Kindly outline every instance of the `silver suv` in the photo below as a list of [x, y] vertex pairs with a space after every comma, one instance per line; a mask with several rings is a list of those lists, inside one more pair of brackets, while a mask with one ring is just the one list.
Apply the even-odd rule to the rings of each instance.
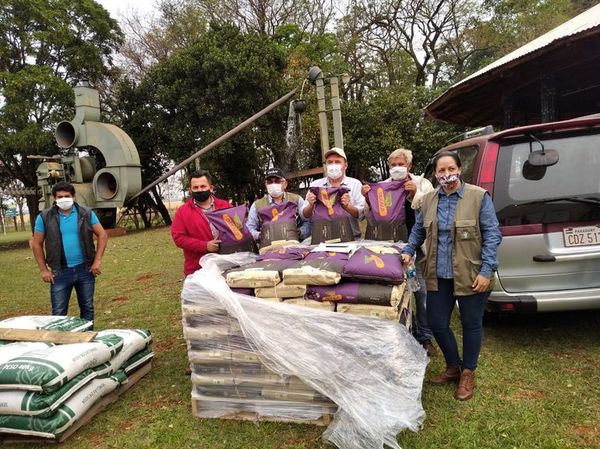
[[[492, 196], [503, 236], [498, 255], [499, 263], [495, 286], [488, 301], [488, 312], [542, 312], [587, 309], [600, 309], [600, 115], [579, 119], [521, 127], [494, 133], [488, 126], [486, 133], [444, 147], [439, 151], [456, 151], [461, 159], [464, 181], [484, 187]], [[425, 174], [434, 182], [430, 166]]]

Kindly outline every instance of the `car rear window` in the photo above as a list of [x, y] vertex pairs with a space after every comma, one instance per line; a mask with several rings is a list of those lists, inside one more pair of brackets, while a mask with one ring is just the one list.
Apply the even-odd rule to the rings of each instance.
[[[475, 160], [477, 156], [479, 148], [478, 145], [471, 145], [469, 146], [463, 147], [450, 151], [455, 151], [458, 155], [461, 161], [461, 178], [468, 183], [473, 183], [473, 179], [475, 164]], [[432, 165], [428, 165], [425, 172], [425, 177], [431, 181], [434, 187], [438, 185]]]
[[[555, 165], [541, 169], [533, 167], [527, 163], [530, 152], [529, 139], [524, 138], [502, 141], [500, 145], [494, 187], [494, 202], [501, 225], [543, 224], [569, 222], [580, 222], [600, 220], [600, 134], [572, 134], [542, 139], [545, 148], [557, 150], [560, 158]], [[533, 141], [531, 149], [534, 151], [542, 149], [538, 142]]]

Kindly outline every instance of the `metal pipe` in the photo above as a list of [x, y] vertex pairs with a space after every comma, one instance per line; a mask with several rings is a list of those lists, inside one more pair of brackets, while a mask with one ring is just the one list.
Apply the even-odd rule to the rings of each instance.
[[249, 118], [210, 143], [177, 165], [147, 186], [131, 197], [127, 204], [131, 204], [134, 199], [145, 193], [161, 182], [168, 178], [203, 154], [207, 152], [235, 135], [253, 123], [258, 119], [269, 112], [287, 101], [294, 95], [295, 95], [299, 88], [296, 87], [285, 95]]
[[321, 149], [323, 168], [324, 175], [326, 175], [326, 168], [324, 155], [329, 149], [329, 145], [328, 124], [327, 115], [326, 100], [324, 84], [324, 80], [322, 74], [319, 74], [319, 76], [315, 81], [317, 98], [318, 112], [320, 131]]
[[331, 91], [332, 119], [333, 124], [334, 140], [334, 146], [343, 149], [344, 147], [342, 125], [341, 108], [340, 103], [339, 90], [338, 77], [334, 76], [329, 79]]

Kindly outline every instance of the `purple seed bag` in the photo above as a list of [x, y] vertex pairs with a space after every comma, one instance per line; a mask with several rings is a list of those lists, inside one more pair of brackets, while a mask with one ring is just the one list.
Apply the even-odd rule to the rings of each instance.
[[315, 221], [323, 221], [342, 218], [350, 216], [343, 207], [340, 202], [342, 195], [349, 192], [349, 188], [342, 186], [339, 187], [310, 187], [311, 192], [316, 195], [317, 200], [312, 218]]
[[406, 192], [404, 189], [404, 182], [400, 181], [385, 181], [371, 184], [371, 189], [368, 194], [369, 204], [370, 206], [367, 218], [376, 222], [404, 222], [406, 217], [405, 210]]
[[359, 248], [350, 258], [343, 271], [342, 276], [345, 278], [393, 284], [400, 284], [404, 281], [404, 276], [401, 259], [399, 255], [379, 255], [372, 251], [366, 248]]
[[298, 211], [298, 207], [296, 203], [291, 201], [284, 201], [283, 203], [277, 204], [273, 203], [266, 207], [259, 208], [257, 211], [261, 225], [262, 226], [271, 222], [276, 223], [276, 222], [295, 223]]
[[239, 294], [250, 296], [254, 296], [254, 289], [252, 288], [233, 288], [232, 286], [231, 290], [236, 293]]
[[386, 306], [391, 306], [393, 286], [353, 282], [343, 282], [333, 286], [308, 286], [305, 296], [308, 299], [320, 301], [326, 301], [356, 304], [366, 304]]
[[218, 238], [221, 242], [219, 254], [229, 254], [234, 252], [245, 251], [256, 252], [254, 240], [246, 225], [248, 213], [248, 207], [244, 205], [234, 207], [215, 211], [206, 215], [211, 224], [216, 228], [219, 234]]
[[291, 246], [287, 247], [284, 247], [276, 251], [271, 251], [257, 257], [256, 261], [271, 260], [300, 260], [304, 259], [309, 252], [309, 248], [300, 246]]

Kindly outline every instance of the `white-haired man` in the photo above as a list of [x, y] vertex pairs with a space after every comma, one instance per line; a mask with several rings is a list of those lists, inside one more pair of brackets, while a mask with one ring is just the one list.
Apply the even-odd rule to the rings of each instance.
[[[388, 157], [388, 164], [390, 175], [389, 181], [404, 181], [404, 190], [408, 193], [405, 206], [407, 231], [409, 236], [417, 215], [420, 210], [424, 195], [428, 192], [434, 190], [433, 186], [430, 181], [423, 177], [411, 173], [413, 158], [412, 150], [400, 148], [393, 151]], [[438, 353], [433, 345], [433, 334], [428, 326], [426, 314], [426, 300], [427, 294], [420, 264], [417, 262], [417, 275], [420, 285], [420, 290], [414, 292], [416, 305], [416, 324], [413, 328], [413, 335], [423, 346], [431, 357]], [[367, 183], [361, 189], [362, 194], [366, 197], [371, 188]], [[418, 249], [416, 257], [419, 262], [423, 257], [423, 253]]]

